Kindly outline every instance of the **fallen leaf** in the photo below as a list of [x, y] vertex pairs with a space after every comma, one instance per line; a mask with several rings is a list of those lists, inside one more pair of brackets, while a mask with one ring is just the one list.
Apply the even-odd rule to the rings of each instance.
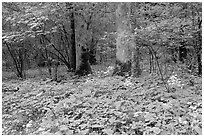
[[161, 131], [158, 127], [154, 127], [150, 129], [156, 134], [159, 134]]
[[115, 102], [114, 104], [116, 108], [116, 110], [119, 110], [121, 106], [122, 101], [117, 101], [119, 102]]
[[67, 132], [66, 130], [66, 135], [73, 135], [73, 130], [68, 130]]
[[144, 116], [146, 122], [147, 121], [154, 121], [155, 119], [153, 114], [149, 113], [148, 113]]
[[103, 129], [102, 131], [108, 135], [111, 135], [115, 132], [113, 130], [109, 129]]
[[110, 124], [114, 123], [116, 119], [117, 118], [113, 116], [113, 118], [112, 116], [109, 120]]
[[80, 132], [79, 134], [81, 135], [85, 135], [88, 134], [89, 130], [90, 129], [86, 129], [81, 131]]
[[64, 131], [68, 129], [68, 126], [64, 125], [61, 125], [59, 129], [62, 131]]
[[201, 128], [197, 126], [193, 127], [193, 129], [200, 135], [202, 135], [202, 128]]

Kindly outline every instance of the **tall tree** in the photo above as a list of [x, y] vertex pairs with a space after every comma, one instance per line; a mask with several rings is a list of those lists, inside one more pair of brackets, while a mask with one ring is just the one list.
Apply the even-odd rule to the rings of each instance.
[[[113, 75], [115, 74], [122, 75], [126, 75], [128, 72], [129, 76], [131, 74], [131, 70], [131, 66], [136, 67], [138, 67], [136, 63], [139, 63], [134, 61], [133, 60], [137, 59], [137, 56], [134, 55], [137, 53], [135, 47], [135, 43], [131, 28], [129, 17], [130, 13], [130, 4], [128, 3], [120, 3], [116, 11], [117, 25], [117, 33], [116, 44], [117, 48], [116, 57], [116, 64], [115, 69], [113, 73]], [[131, 62], [132, 61], [135, 63], [133, 65]], [[132, 71], [133, 72], [135, 73], [135, 69], [134, 71]]]
[[71, 42], [70, 53], [71, 53], [70, 56], [70, 65], [73, 71], [75, 71], [76, 67], [76, 50], [75, 35], [75, 16], [74, 18], [75, 13], [74, 13], [75, 11], [73, 3], [66, 3], [66, 7], [69, 11], [70, 25], [71, 31], [70, 38], [71, 36], [70, 44]]
[[[135, 46], [134, 44], [132, 52], [131, 65], [131, 75], [135, 77], [139, 77], [142, 71], [141, 72], [140, 63], [140, 55], [139, 46], [135, 44], [137, 44], [136, 37], [134, 39]], [[134, 32], [135, 29], [139, 29], [140, 28], [137, 22], [136, 15], [137, 14], [136, 11], [136, 6], [139, 4], [132, 2], [131, 2], [129, 6], [129, 16], [131, 31], [134, 35], [135, 30]]]

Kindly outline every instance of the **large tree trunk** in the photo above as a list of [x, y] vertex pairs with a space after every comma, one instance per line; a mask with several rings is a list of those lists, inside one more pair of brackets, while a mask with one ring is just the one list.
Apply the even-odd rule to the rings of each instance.
[[116, 52], [116, 64], [115, 69], [113, 73], [114, 76], [114, 74], [119, 75], [123, 75], [121, 76], [128, 74], [126, 73], [130, 73], [131, 67], [131, 51], [132, 41], [128, 41], [130, 36], [131, 36], [131, 32], [129, 27], [128, 16], [127, 18], [128, 8], [126, 3], [120, 3], [116, 11], [117, 25], [117, 32], [116, 47], [117, 51]]
[[69, 9], [70, 13], [69, 12], [70, 16], [69, 14], [70, 21], [71, 35], [70, 33], [71, 37], [71, 41], [70, 54], [71, 52], [70, 57], [70, 65], [72, 70], [75, 71], [76, 69], [76, 51], [75, 36], [75, 23], [74, 12], [74, 8], [72, 4], [73, 3], [66, 3], [66, 8]]
[[[131, 27], [130, 20], [129, 21], [130, 9], [130, 3], [120, 3], [116, 11], [117, 25], [117, 35], [116, 44], [117, 48], [116, 57], [116, 64], [115, 69], [113, 73], [114, 76], [115, 74], [124, 76], [125, 75], [130, 75], [132, 70], [132, 72], [135, 76], [136, 74], [136, 73], [135, 73], [138, 67], [138, 57], [135, 55], [138, 53], [138, 49], [136, 47], [135, 41], [133, 36], [132, 29], [134, 26]], [[131, 67], [134, 67], [134, 69], [131, 69]], [[135, 71], [135, 67], [137, 67], [136, 69]], [[137, 74], [138, 75], [138, 72]]]

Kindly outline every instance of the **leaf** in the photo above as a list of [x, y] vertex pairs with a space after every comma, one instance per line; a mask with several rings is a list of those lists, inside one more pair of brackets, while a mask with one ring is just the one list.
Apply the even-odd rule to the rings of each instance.
[[147, 121], [154, 121], [155, 119], [153, 114], [149, 113], [148, 113], [144, 116], [146, 122]]
[[82, 124], [81, 123], [80, 128], [83, 129], [87, 128], [88, 124]]
[[61, 125], [60, 128], [61, 131], [64, 131], [68, 129], [68, 126], [64, 125]]
[[48, 131], [44, 131], [40, 133], [43, 135], [51, 135], [53, 134]]
[[200, 135], [202, 135], [202, 128], [201, 128], [197, 126], [193, 127], [193, 129]]
[[158, 127], [154, 127], [150, 129], [156, 134], [159, 134], [161, 131]]
[[73, 130], [68, 130], [67, 132], [66, 130], [66, 135], [73, 135]]
[[116, 117], [115, 118], [114, 116], [109, 119], [109, 121], [111, 125], [114, 121], [115, 123]]
[[30, 120], [29, 122], [26, 126], [26, 128], [31, 128], [33, 124], [32, 120], [31, 122]]
[[108, 135], [111, 135], [115, 132], [113, 130], [109, 129], [103, 129], [102, 131]]
[[81, 118], [83, 114], [84, 113], [79, 113], [78, 115], [74, 117], [74, 120], [77, 120]]
[[38, 97], [42, 95], [43, 93], [44, 92], [41, 92], [35, 96]]
[[81, 131], [80, 132], [79, 134], [81, 135], [85, 135], [88, 134], [89, 130], [90, 129], [86, 129]]
[[121, 116], [123, 113], [119, 111], [114, 111], [113, 113], [117, 116]]
[[94, 128], [103, 128], [103, 125], [95, 124], [90, 127]]
[[165, 110], [171, 108], [170, 104], [164, 103], [162, 103], [162, 105]]
[[134, 117], [136, 117], [140, 116], [140, 114], [144, 113], [140, 111], [134, 113]]
[[117, 101], [119, 102], [115, 102], [114, 104], [116, 108], [116, 110], [119, 110], [121, 106], [122, 101]]

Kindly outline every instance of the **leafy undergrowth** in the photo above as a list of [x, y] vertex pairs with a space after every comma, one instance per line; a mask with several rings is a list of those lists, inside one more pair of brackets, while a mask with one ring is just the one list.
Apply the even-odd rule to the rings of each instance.
[[[81, 78], [70, 78], [59, 83], [52, 81], [48, 79], [43, 81], [31, 79], [24, 81], [13, 81], [2, 83], [3, 88], [2, 97], [2, 133], [7, 135], [18, 134], [45, 134], [90, 135], [98, 134], [101, 135], [125, 134], [142, 135], [153, 135], [151, 134], [164, 135], [170, 134], [179, 135], [189, 135], [202, 134], [202, 80], [198, 77], [187, 75], [178, 76], [180, 79], [180, 86], [170, 84], [170, 91], [167, 92], [158, 76], [154, 75], [151, 75], [140, 78], [126, 78], [117, 76], [109, 77], [111, 76], [101, 77], [94, 75]], [[175, 77], [173, 77], [172, 79], [175, 81]]]

